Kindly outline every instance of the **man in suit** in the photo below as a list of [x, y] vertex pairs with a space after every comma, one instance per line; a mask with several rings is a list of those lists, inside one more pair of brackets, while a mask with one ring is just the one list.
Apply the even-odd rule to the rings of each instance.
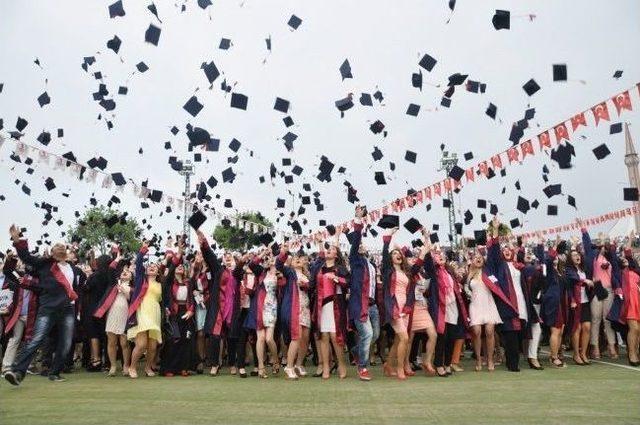
[[65, 359], [72, 345], [75, 315], [75, 302], [78, 297], [75, 289], [78, 284], [79, 276], [75, 269], [67, 260], [67, 246], [62, 243], [55, 243], [51, 249], [50, 257], [35, 256], [30, 253], [26, 240], [21, 238], [19, 227], [12, 225], [9, 230], [12, 241], [20, 259], [27, 265], [32, 266], [34, 278], [32, 282], [34, 288], [39, 294], [39, 303], [32, 338], [22, 349], [11, 368], [5, 375], [5, 379], [13, 385], [19, 385], [23, 379], [34, 355], [44, 339], [55, 326], [58, 332], [58, 337], [54, 361], [50, 370], [49, 377], [51, 381], [58, 382], [65, 381], [59, 376], [64, 366]]

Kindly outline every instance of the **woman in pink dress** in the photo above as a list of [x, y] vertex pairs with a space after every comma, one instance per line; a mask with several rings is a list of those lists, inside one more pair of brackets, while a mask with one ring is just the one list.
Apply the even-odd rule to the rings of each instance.
[[473, 334], [473, 345], [476, 358], [476, 363], [475, 370], [479, 372], [482, 368], [482, 359], [481, 355], [482, 347], [482, 335], [484, 330], [486, 345], [485, 350], [488, 370], [492, 372], [495, 368], [493, 356], [495, 345], [495, 325], [502, 323], [494, 300], [491, 292], [484, 283], [482, 275], [485, 259], [479, 252], [475, 252], [471, 259], [469, 267], [469, 273], [467, 277], [466, 289], [470, 296], [471, 301], [469, 307], [470, 324]]
[[[423, 334], [427, 334], [426, 352], [422, 360], [422, 366], [426, 374], [431, 375], [435, 375], [435, 370], [433, 366], [433, 357], [437, 335], [433, 321], [428, 311], [426, 294], [428, 289], [429, 281], [421, 275], [418, 275], [415, 287], [415, 301], [412, 314], [410, 339], [409, 344], [410, 348], [416, 335]], [[419, 354], [422, 351], [420, 346], [418, 350]], [[409, 359], [412, 361], [415, 359]]]

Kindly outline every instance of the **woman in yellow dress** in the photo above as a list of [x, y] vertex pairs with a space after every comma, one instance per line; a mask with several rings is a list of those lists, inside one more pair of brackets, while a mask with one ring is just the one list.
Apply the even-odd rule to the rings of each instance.
[[135, 346], [132, 353], [129, 374], [130, 378], [137, 378], [137, 365], [142, 355], [146, 350], [145, 363], [145, 372], [147, 376], [156, 376], [152, 368], [158, 345], [162, 342], [161, 323], [161, 313], [162, 287], [158, 275], [159, 269], [157, 264], [151, 262], [145, 270], [143, 262], [144, 257], [148, 250], [148, 246], [145, 242], [137, 255], [134, 292], [129, 307], [129, 317], [127, 335], [128, 340], [135, 340]]

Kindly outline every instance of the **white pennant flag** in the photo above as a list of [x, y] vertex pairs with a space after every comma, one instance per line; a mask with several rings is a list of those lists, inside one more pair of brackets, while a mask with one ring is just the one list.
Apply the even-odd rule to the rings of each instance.
[[106, 175], [103, 180], [102, 183], [102, 188], [110, 188], [112, 185], [113, 181], [111, 175]]

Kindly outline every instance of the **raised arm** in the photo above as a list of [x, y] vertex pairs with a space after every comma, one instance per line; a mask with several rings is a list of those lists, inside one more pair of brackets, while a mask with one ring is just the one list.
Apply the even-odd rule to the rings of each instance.
[[207, 265], [212, 276], [216, 276], [220, 271], [222, 267], [220, 261], [214, 253], [209, 245], [207, 240], [203, 233], [199, 229], [196, 233], [199, 241], [201, 252], [203, 256], [204, 261]]
[[46, 258], [32, 255], [29, 251], [28, 246], [26, 239], [20, 239], [20, 232], [17, 226], [14, 224], [10, 227], [9, 231], [13, 244], [16, 249], [18, 257], [26, 264], [31, 266], [35, 269], [41, 268], [48, 260]]

